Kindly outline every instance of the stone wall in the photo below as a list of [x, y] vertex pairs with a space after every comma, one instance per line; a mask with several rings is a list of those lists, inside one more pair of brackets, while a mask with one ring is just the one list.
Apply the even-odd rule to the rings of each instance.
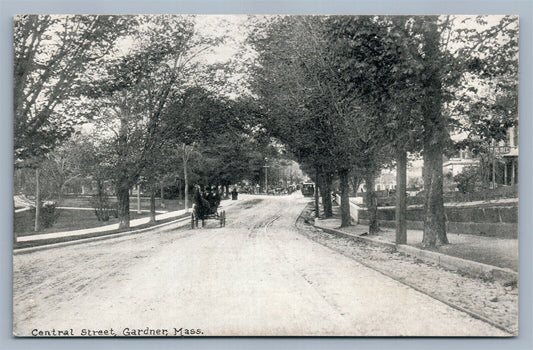
[[[458, 203], [445, 205], [446, 227], [448, 232], [452, 233], [473, 234], [491, 236], [505, 238], [517, 238], [518, 234], [518, 200], [513, 201], [478, 203]], [[408, 229], [423, 229], [423, 206], [415, 205], [417, 206], [409, 206], [407, 212], [407, 225]], [[378, 207], [378, 220], [383, 227], [395, 227], [395, 207]], [[368, 224], [368, 217], [366, 208], [359, 208], [358, 213], [358, 222], [362, 224]]]

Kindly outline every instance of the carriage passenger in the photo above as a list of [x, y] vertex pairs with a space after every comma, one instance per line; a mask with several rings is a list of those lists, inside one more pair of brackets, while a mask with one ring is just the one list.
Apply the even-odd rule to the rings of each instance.
[[210, 195], [210, 187], [208, 186], [207, 185], [205, 189], [202, 193], [202, 198], [209, 201]]
[[206, 200], [209, 202], [210, 210], [213, 214], [215, 212], [217, 207], [216, 200], [216, 190], [214, 186], [212, 187], [208, 187], [207, 191], [207, 196]]

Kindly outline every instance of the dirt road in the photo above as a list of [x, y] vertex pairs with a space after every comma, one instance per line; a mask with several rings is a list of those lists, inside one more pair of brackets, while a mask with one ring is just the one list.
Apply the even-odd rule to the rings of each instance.
[[192, 230], [185, 228], [165, 232], [159, 231], [35, 252], [14, 256], [14, 334], [22, 336], [41, 335], [97, 335], [277, 335], [336, 335], [340, 336], [417, 335], [464, 336], [507, 335], [501, 331], [378, 273], [301, 235], [294, 223], [308, 200], [298, 195], [280, 197], [241, 196], [239, 201], [228, 202], [226, 228], [219, 228], [216, 222], [209, 222], [207, 228]]

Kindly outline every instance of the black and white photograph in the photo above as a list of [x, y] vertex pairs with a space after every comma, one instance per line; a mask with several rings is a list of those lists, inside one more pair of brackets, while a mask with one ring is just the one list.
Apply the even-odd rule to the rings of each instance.
[[519, 107], [519, 15], [155, 15], [20, 14], [13, 17], [13, 337], [21, 337], [481, 337], [515, 337], [519, 335]]

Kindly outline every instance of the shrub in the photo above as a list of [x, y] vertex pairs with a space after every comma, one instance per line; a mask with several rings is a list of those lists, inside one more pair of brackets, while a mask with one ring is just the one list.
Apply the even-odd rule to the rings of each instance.
[[476, 191], [477, 187], [477, 183], [481, 181], [480, 170], [476, 167], [470, 167], [465, 169], [460, 173], [453, 177], [453, 178], [456, 183], [457, 188], [460, 192], [465, 194], [468, 193], [472, 193]]
[[108, 197], [104, 195], [100, 195], [96, 194], [91, 199], [91, 204], [94, 209], [96, 217], [97, 217], [98, 221], [106, 222], [110, 220], [110, 216], [118, 217], [118, 213], [117, 209], [112, 206], [109, 202]]
[[59, 211], [56, 211], [56, 203], [54, 202], [44, 202], [40, 212], [40, 216], [41, 224], [42, 228], [49, 228], [53, 226], [53, 225], [57, 220], [59, 216]]

